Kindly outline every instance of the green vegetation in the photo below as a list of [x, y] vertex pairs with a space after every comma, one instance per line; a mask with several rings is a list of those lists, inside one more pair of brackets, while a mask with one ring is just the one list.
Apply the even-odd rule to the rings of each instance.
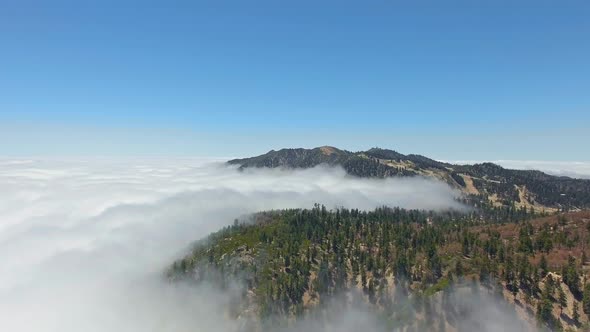
[[[251, 223], [236, 222], [196, 244], [189, 255], [173, 264], [167, 275], [172, 279], [208, 280], [224, 288], [233, 280], [244, 280], [244, 289], [254, 294], [258, 317], [297, 317], [346, 291], [358, 290], [366, 300], [398, 323], [399, 307], [394, 311], [393, 293], [402, 292], [426, 299], [467, 280], [476, 280], [482, 287], [507, 291], [534, 311], [540, 324], [554, 330], [560, 330], [563, 322], [554, 311], [564, 314], [571, 312], [570, 320], [577, 322], [587, 321], [590, 286], [582, 286], [582, 263], [575, 256], [589, 241], [587, 228], [578, 229], [587, 217], [585, 213], [569, 215], [565, 222], [555, 217], [535, 219], [524, 210], [517, 221], [508, 224], [485, 221], [485, 215], [498, 217], [489, 211], [466, 213], [451, 211], [439, 213], [383, 207], [370, 212], [345, 209], [330, 211], [317, 204], [312, 210], [285, 210], [257, 213]], [[582, 310], [568, 309], [568, 295]], [[560, 259], [564, 252], [571, 254], [565, 259]]]
[[424, 291], [425, 296], [431, 296], [438, 292], [442, 291], [450, 287], [450, 282], [448, 278], [441, 278], [437, 283], [431, 286]]

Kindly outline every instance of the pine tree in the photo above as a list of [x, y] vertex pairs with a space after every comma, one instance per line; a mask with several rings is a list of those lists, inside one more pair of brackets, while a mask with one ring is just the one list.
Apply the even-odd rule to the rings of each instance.
[[590, 283], [587, 283], [584, 288], [582, 304], [584, 313], [589, 314], [590, 314]]
[[560, 308], [560, 312], [563, 313], [564, 306], [565, 307], [567, 307], [567, 300], [566, 295], [561, 285], [561, 283], [558, 288], [558, 300]]
[[574, 257], [570, 255], [568, 257], [568, 261], [567, 266], [562, 268], [562, 274], [564, 283], [570, 288], [571, 292], [575, 295], [580, 295], [581, 291], [580, 281]]
[[545, 255], [543, 254], [540, 259], [539, 266], [540, 272], [542, 277], [546, 276], [548, 272], [547, 260]]
[[572, 318], [576, 324], [579, 324], [580, 319], [579, 312], [579, 307], [578, 302], [574, 301], [573, 308], [573, 314]]

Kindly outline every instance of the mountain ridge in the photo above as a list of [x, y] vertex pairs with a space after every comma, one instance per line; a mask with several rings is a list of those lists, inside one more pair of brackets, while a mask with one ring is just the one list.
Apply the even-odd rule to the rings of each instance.
[[417, 154], [403, 154], [393, 150], [375, 147], [365, 151], [352, 152], [331, 146], [323, 146], [310, 149], [300, 148], [286, 148], [278, 150], [272, 150], [262, 155], [246, 158], [228, 160], [228, 165], [237, 165], [240, 170], [248, 168], [289, 168], [302, 169], [314, 167], [323, 164], [342, 167], [349, 175], [360, 177], [372, 177], [383, 178], [390, 177], [423, 176], [444, 182], [468, 195], [475, 196], [480, 200], [486, 200], [497, 206], [509, 206], [513, 204], [518, 207], [550, 212], [561, 210], [579, 210], [590, 207], [590, 179], [576, 179], [565, 176], [555, 176], [536, 170], [521, 170], [509, 169], [490, 162], [471, 164], [455, 164], [439, 161]]

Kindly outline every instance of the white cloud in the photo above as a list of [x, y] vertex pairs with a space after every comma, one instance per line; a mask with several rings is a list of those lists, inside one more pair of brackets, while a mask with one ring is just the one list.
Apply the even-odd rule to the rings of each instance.
[[566, 176], [574, 178], [590, 179], [590, 162], [570, 162], [548, 161], [527, 161], [505, 160], [498, 160], [496, 163], [504, 167], [514, 169], [535, 170], [539, 170], [549, 174], [560, 176]]
[[234, 321], [224, 319], [222, 307], [227, 300], [225, 293], [214, 296], [207, 289], [165, 284], [161, 278], [162, 270], [183, 252], [188, 244], [231, 222], [235, 217], [260, 210], [296, 207], [310, 207], [317, 202], [332, 208], [339, 206], [367, 209], [382, 205], [435, 209], [460, 206], [453, 199], [456, 193], [444, 184], [419, 178], [411, 179], [365, 180], [349, 177], [340, 169], [319, 168], [295, 171], [273, 170], [251, 170], [241, 173], [214, 160], [184, 159], [167, 160], [153, 159], [125, 159], [112, 160], [99, 158], [82, 160], [0, 160], [0, 298], [3, 329], [11, 331], [189, 331], [234, 330]]

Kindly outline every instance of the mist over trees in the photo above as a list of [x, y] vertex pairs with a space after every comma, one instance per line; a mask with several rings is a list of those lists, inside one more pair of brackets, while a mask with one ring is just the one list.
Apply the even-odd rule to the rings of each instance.
[[[243, 277], [245, 289], [254, 294], [260, 320], [306, 316], [346, 291], [357, 290], [381, 313], [390, 326], [410, 326], [416, 322], [416, 311], [402, 319], [394, 294], [402, 292], [415, 300], [430, 302], [433, 296], [450, 288], [474, 282], [493, 293], [510, 292], [516, 301], [522, 301], [534, 311], [539, 326], [560, 331], [568, 304], [568, 296], [573, 296], [575, 304], [587, 310], [590, 291], [586, 290], [584, 299], [581, 281], [582, 262], [570, 254], [562, 266], [548, 263], [546, 255], [553, 252], [554, 248], [575, 248], [589, 239], [572, 233], [564, 227], [556, 228], [552, 222], [538, 223], [538, 215], [528, 213], [526, 209], [513, 212], [510, 223], [482, 223], [482, 218], [500, 219], [497, 214], [506, 213], [501, 209], [465, 213], [457, 211], [433, 212], [382, 207], [370, 212], [346, 209], [329, 210], [317, 204], [312, 210], [283, 210], [258, 213], [252, 223], [237, 223], [211, 235], [205, 242], [196, 244], [190, 255], [174, 263], [168, 273], [170, 279], [215, 280], [223, 287], [237, 276]], [[570, 320], [579, 326], [581, 314], [578, 308], [571, 308]], [[506, 237], [504, 227], [510, 226], [516, 238]]]

